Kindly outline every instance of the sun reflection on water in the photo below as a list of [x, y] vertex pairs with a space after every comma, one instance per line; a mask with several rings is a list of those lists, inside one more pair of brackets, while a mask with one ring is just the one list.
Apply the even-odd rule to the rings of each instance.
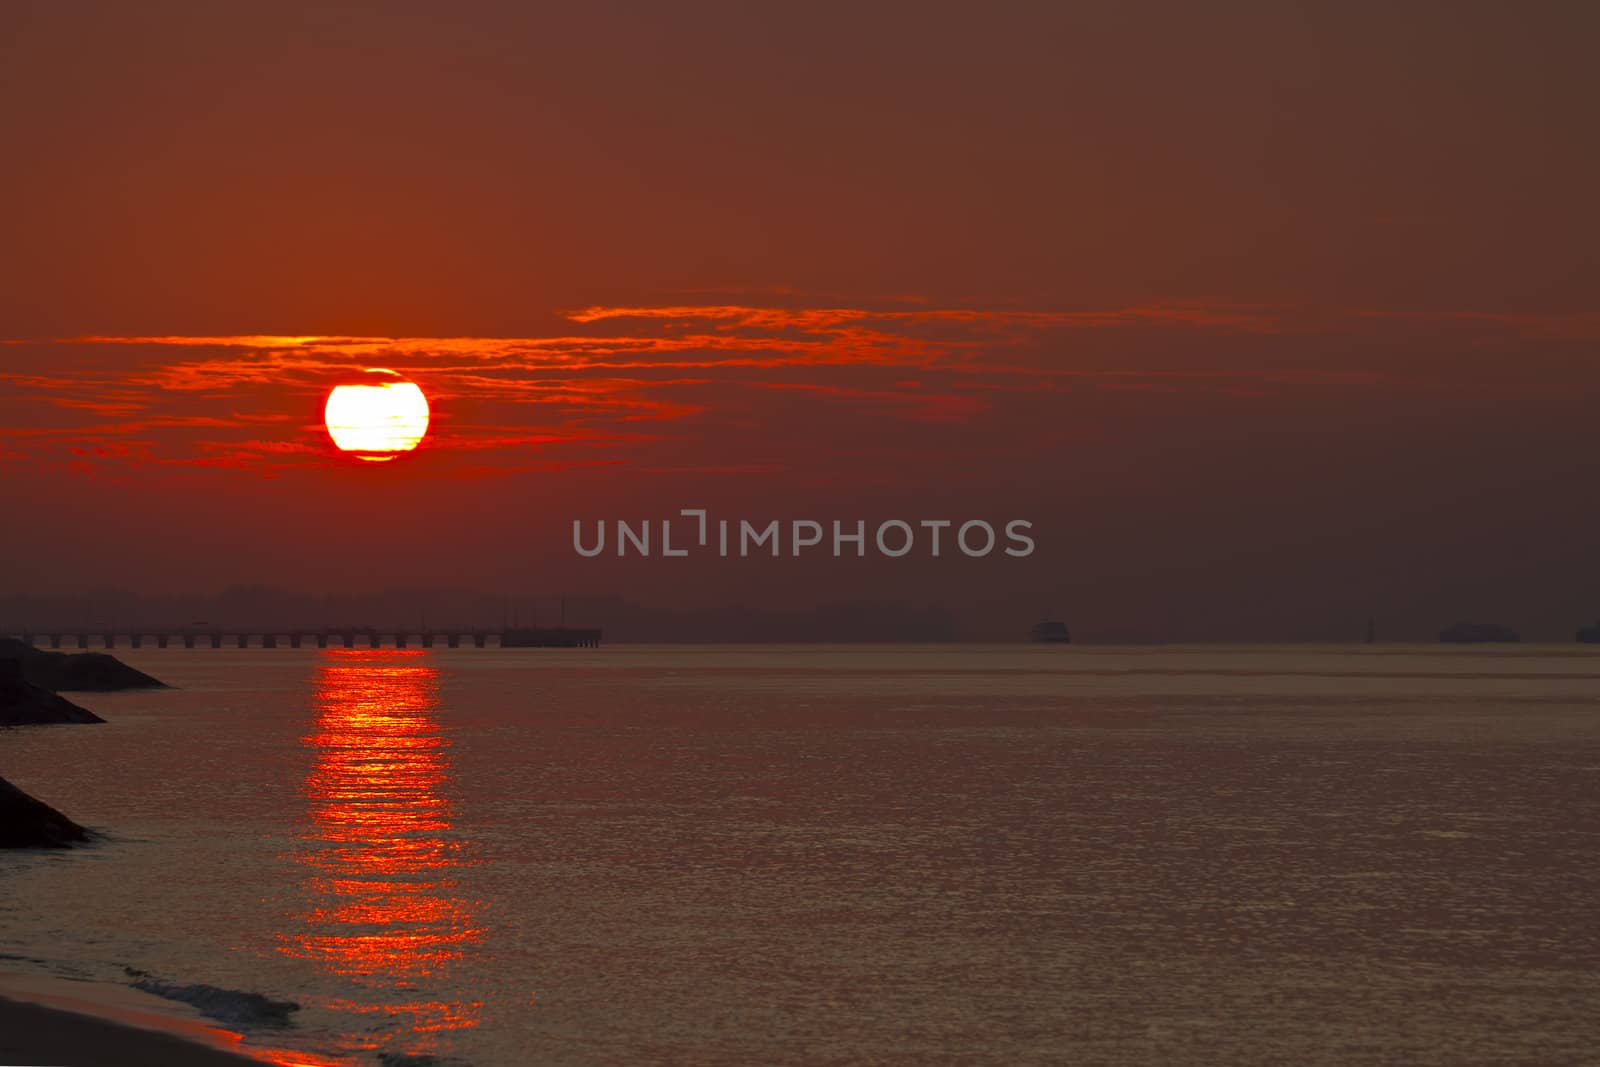
[[302, 787], [308, 805], [297, 860], [304, 865], [306, 904], [279, 939], [280, 952], [309, 960], [377, 995], [327, 1004], [331, 1009], [387, 1014], [409, 1034], [403, 1041], [409, 1051], [429, 1051], [432, 1034], [477, 1025], [481, 1003], [450, 1002], [426, 994], [447, 984], [448, 972], [484, 934], [474, 920], [478, 905], [463, 895], [456, 877], [468, 862], [466, 842], [453, 829], [454, 792], [449, 741], [438, 715], [438, 675], [425, 650], [328, 650], [318, 670], [314, 701], [317, 717], [304, 742], [316, 759]]

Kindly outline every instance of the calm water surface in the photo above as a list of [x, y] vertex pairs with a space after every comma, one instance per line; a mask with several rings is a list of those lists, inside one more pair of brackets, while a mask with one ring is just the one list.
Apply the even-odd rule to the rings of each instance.
[[0, 858], [0, 968], [93, 979], [207, 986], [299, 1002], [288, 1027], [243, 1016], [247, 1040], [365, 1064], [412, 1053], [465, 1064], [1412, 1063], [1594, 1063], [1600, 1034], [1600, 649], [963, 647], [619, 648], [596, 650], [120, 650], [119, 655], [181, 689], [78, 697], [109, 724], [0, 731], [0, 773], [109, 837], [91, 850]]

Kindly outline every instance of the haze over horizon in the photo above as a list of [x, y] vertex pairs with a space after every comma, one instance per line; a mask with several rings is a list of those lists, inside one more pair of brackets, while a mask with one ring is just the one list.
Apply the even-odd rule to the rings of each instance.
[[[245, 584], [215, 593], [143, 596], [126, 589], [96, 589], [73, 595], [0, 595], [0, 633], [61, 634], [69, 651], [77, 634], [87, 634], [91, 648], [100, 648], [104, 632], [126, 633], [142, 627], [146, 637], [183, 630], [285, 634], [305, 628], [404, 630], [408, 635], [522, 627], [602, 628], [606, 643], [701, 643], [1014, 642], [1024, 639], [1031, 624], [1050, 616], [1070, 618], [1075, 643], [1145, 645], [1216, 642], [1245, 644], [1364, 643], [1369, 620], [1378, 644], [1435, 643], [1442, 628], [1455, 621], [1483, 621], [1480, 614], [1445, 621], [1431, 616], [1315, 617], [1252, 625], [1248, 620], [1223, 626], [1182, 604], [1153, 621], [1128, 623], [1076, 615], [1045, 604], [1033, 614], [1020, 614], [1009, 600], [978, 600], [956, 603], [937, 597], [891, 600], [867, 597], [773, 604], [746, 598], [715, 604], [640, 602], [622, 595], [576, 592], [500, 591], [442, 587], [397, 587], [366, 592], [313, 592]], [[1509, 620], [1526, 643], [1571, 643], [1575, 628], [1556, 622], [1528, 626]]]

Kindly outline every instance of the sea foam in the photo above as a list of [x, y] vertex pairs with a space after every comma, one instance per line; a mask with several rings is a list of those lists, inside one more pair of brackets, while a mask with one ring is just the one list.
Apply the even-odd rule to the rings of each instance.
[[291, 1014], [299, 1010], [301, 1005], [292, 1001], [276, 1000], [254, 992], [231, 990], [204, 984], [179, 984], [162, 981], [142, 971], [125, 967], [134, 988], [167, 999], [189, 1004], [211, 1019], [244, 1029], [261, 1027], [280, 1028], [292, 1025]]

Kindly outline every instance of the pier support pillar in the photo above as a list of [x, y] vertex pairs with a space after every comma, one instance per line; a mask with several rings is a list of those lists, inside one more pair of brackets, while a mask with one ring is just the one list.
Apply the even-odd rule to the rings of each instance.
[[302, 643], [302, 635], [295, 633], [290, 635], [289, 639], [291, 648], [297, 649], [301, 647]]
[[273, 634], [267, 634], [262, 636], [262, 647], [265, 649], [273, 649], [277, 647], [277, 636]]
[[157, 637], [157, 642], [158, 648], [163, 649], [168, 648], [169, 636], [164, 634], [159, 634]]
[[486, 644], [486, 635], [481, 633], [473, 634], [473, 640], [475, 648], [484, 648]]

